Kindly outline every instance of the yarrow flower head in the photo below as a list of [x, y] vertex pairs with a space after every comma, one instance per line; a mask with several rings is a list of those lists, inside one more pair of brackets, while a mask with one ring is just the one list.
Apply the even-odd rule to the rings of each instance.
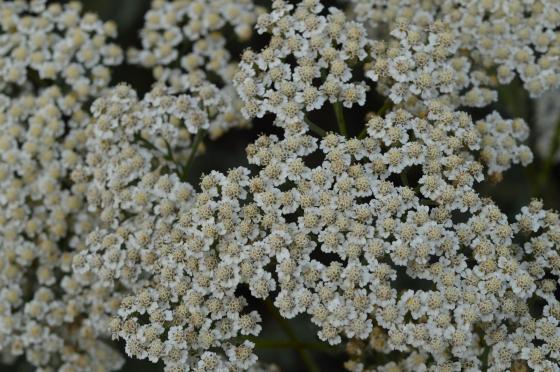
[[533, 154], [528, 146], [521, 143], [529, 137], [529, 129], [526, 123], [521, 119], [507, 120], [502, 118], [497, 112], [493, 112], [482, 120], [476, 122], [477, 130], [482, 134], [482, 143], [481, 158], [483, 162], [487, 164], [489, 173], [493, 173], [498, 174], [510, 168], [512, 164], [520, 163], [525, 167], [533, 161]]
[[361, 105], [365, 103], [366, 85], [352, 80], [354, 64], [366, 58], [366, 32], [361, 24], [348, 20], [342, 11], [333, 7], [326, 10], [320, 2], [315, 0], [305, 0], [295, 6], [281, 0], [273, 1], [273, 12], [262, 14], [259, 18], [256, 26], [259, 33], [270, 33], [270, 40], [267, 46], [257, 53], [249, 49], [243, 53], [239, 72], [235, 75], [234, 83], [244, 103], [242, 111], [248, 118], [261, 117], [268, 112], [276, 114], [278, 126], [296, 122], [302, 122], [306, 112], [320, 109], [325, 102], [340, 103], [349, 108], [356, 104]]
[[[276, 344], [262, 339], [266, 308], [291, 338], [278, 344], [296, 348], [310, 370], [317, 369], [286, 319], [310, 320], [321, 346], [345, 344], [348, 357], [344, 367], [351, 371], [491, 371], [518, 370], [557, 371], [560, 364], [560, 305], [558, 296], [560, 215], [534, 197], [515, 215], [507, 215], [486, 193], [514, 165], [526, 166], [534, 159], [528, 141], [532, 118], [514, 118], [503, 87], [518, 76], [531, 97], [558, 84], [557, 41], [560, 9], [554, 1], [351, 1], [354, 13], [314, 0], [292, 2], [274, 0], [268, 12], [249, 0], [154, 0], [144, 18], [140, 50], [129, 49], [129, 61], [152, 70], [156, 83], [143, 95], [141, 87], [120, 83], [110, 88], [111, 67], [122, 62], [122, 49], [112, 43], [116, 26], [81, 10], [79, 3], [49, 4], [44, 0], [0, 2], [0, 275], [0, 351], [2, 363], [25, 362], [40, 371], [120, 370], [124, 356], [160, 364], [167, 371], [277, 371], [275, 366], [258, 362], [258, 347]], [[255, 117], [266, 128], [246, 145], [245, 166], [197, 171], [208, 144], [231, 128], [248, 126]], [[536, 186], [544, 186], [560, 137], [553, 139]], [[253, 27], [260, 36], [250, 40]]]
[[0, 85], [3, 91], [9, 92], [18, 87], [35, 87], [43, 82], [54, 85], [60, 80], [72, 89], [74, 100], [84, 101], [98, 94], [108, 85], [111, 76], [108, 66], [120, 64], [123, 58], [123, 54], [121, 48], [109, 40], [116, 37], [116, 24], [112, 22], [103, 22], [93, 13], [81, 14], [81, 4], [75, 1], [63, 6], [59, 4], [51, 4], [47, 6], [45, 0], [35, 0], [31, 1], [4, 1], [0, 10], [0, 27], [3, 33], [0, 51], [2, 55]]
[[560, 82], [560, 72], [558, 40], [558, 28], [560, 24], [560, 5], [556, 0], [532, 1], [490, 1], [468, 2], [457, 0], [433, 0], [420, 2], [404, 0], [377, 1], [373, 0], [352, 0], [354, 11], [358, 20], [369, 23], [375, 33], [382, 34], [393, 29], [403, 17], [416, 25], [424, 27], [436, 20], [442, 21], [450, 25], [450, 31], [458, 43], [458, 47], [472, 64], [485, 68], [495, 67], [494, 78], [501, 84], [509, 84], [516, 75], [522, 80], [524, 87], [532, 97], [537, 97], [546, 91], [557, 87]]
[[91, 276], [72, 273], [71, 266], [73, 256], [85, 246], [85, 238], [92, 228], [94, 218], [85, 207], [85, 181], [76, 171], [84, 164], [86, 155], [86, 128], [90, 121], [87, 104], [105, 89], [110, 80], [110, 67], [121, 62], [122, 50], [110, 41], [115, 36], [116, 26], [110, 22], [104, 23], [91, 13], [82, 14], [80, 3], [46, 5], [46, 1], [3, 1], [0, 7], [1, 48], [0, 145], [0, 300], [0, 349], [9, 360], [21, 356], [39, 370], [83, 370], [84, 366], [97, 365], [101, 371], [119, 369], [123, 361], [115, 350], [111, 349], [97, 337], [107, 335], [107, 328], [100, 326], [108, 313], [119, 305], [112, 295], [91, 281]]
[[448, 106], [484, 107], [497, 99], [497, 93], [482, 86], [490, 84], [490, 78], [482, 71], [471, 71], [471, 62], [465, 57], [457, 55], [457, 51], [460, 46], [459, 39], [448, 24], [438, 21], [422, 26], [411, 23], [407, 18], [398, 18], [391, 29], [389, 42], [381, 41], [371, 41], [370, 53], [371, 61], [365, 65], [365, 76], [378, 83], [377, 90], [396, 104], [403, 103], [409, 108], [424, 107], [433, 99], [445, 100]]
[[[191, 185], [183, 181], [183, 168], [176, 165], [192, 155], [189, 139], [195, 131], [189, 119], [192, 115], [204, 115], [194, 100], [187, 96], [162, 95], [162, 90], [157, 88], [140, 100], [129, 86], [122, 85], [114, 89], [111, 96], [97, 100], [92, 109], [96, 119], [91, 132], [91, 148], [99, 151], [91, 153], [84, 172], [92, 175], [88, 194], [89, 208], [99, 209], [102, 223], [87, 239], [89, 249], [73, 260], [76, 272], [94, 274], [101, 285], [113, 291], [118, 286], [126, 287], [119, 309], [110, 325], [112, 336], [126, 340], [126, 352], [130, 356], [155, 362], [161, 360], [171, 370], [189, 367], [195, 370], [247, 369], [256, 363], [252, 342], [237, 342], [235, 337], [257, 335], [261, 330], [259, 313], [246, 310], [247, 300], [235, 292], [242, 283], [249, 284], [260, 297], [265, 297], [274, 287], [274, 281], [262, 270], [263, 262], [254, 262], [252, 242], [258, 239], [258, 231], [252, 220], [258, 216], [254, 207], [242, 205], [247, 197], [248, 171], [242, 168], [232, 170], [226, 175], [214, 172], [201, 179], [201, 193], [195, 193]], [[247, 227], [240, 232], [235, 228], [240, 224]], [[255, 265], [260, 271], [250, 271]], [[193, 105], [184, 106], [185, 100]]]
[[235, 1], [227, 0], [195, 1], [177, 1], [157, 0], [152, 2], [150, 10], [146, 13], [144, 27], [141, 31], [142, 50], [129, 49], [129, 61], [152, 69], [154, 76], [158, 82], [167, 86], [174, 92], [185, 92], [204, 100], [209, 95], [219, 101], [219, 113], [210, 125], [210, 138], [217, 138], [230, 128], [248, 126], [249, 122], [239, 114], [240, 102], [233, 92], [231, 81], [237, 64], [229, 49], [227, 35], [231, 27], [241, 42], [251, 37], [253, 26], [260, 8], [248, 0]]
[[[494, 324], [497, 329], [513, 322], [521, 328], [526, 321], [536, 321], [528, 313], [523, 316], [502, 307], [501, 298], [511, 299], [517, 308], [535, 294], [545, 269], [535, 276], [537, 267], [519, 253], [515, 235], [521, 231], [517, 223], [511, 223], [496, 205], [480, 196], [473, 187], [484, 179], [484, 167], [476, 158], [486, 163], [488, 173], [500, 172], [514, 162], [530, 160], [530, 152], [510, 152], [527, 135], [523, 121], [503, 120], [495, 113], [475, 125], [468, 114], [455, 111], [438, 100], [427, 102], [427, 111], [418, 115], [397, 108], [384, 117], [372, 115], [366, 125], [366, 135], [360, 139], [328, 133], [320, 142], [308, 135], [295, 137], [287, 125], [284, 137], [263, 136], [247, 148], [248, 162], [261, 167], [249, 183], [258, 207], [268, 216], [262, 229], [276, 237], [282, 230], [281, 249], [271, 239], [269, 251], [275, 259], [278, 291], [273, 302], [285, 318], [306, 312], [319, 328], [318, 337], [332, 344], [340, 343], [344, 339], [367, 339], [372, 334], [382, 334], [388, 347], [379, 351], [398, 350], [411, 357], [405, 361], [437, 370], [452, 363], [458, 368], [481, 368], [477, 330], [483, 324]], [[404, 277], [424, 282], [420, 289], [397, 291], [397, 285]], [[540, 231], [535, 223], [519, 216], [527, 231]], [[324, 158], [323, 163], [312, 167], [307, 159], [312, 156]], [[365, 366], [358, 358], [347, 364], [357, 371]], [[523, 345], [530, 349], [539, 344], [539, 338], [531, 338]], [[490, 134], [484, 121], [493, 121], [498, 133]], [[551, 213], [549, 228], [556, 229], [557, 214]], [[533, 210], [542, 217], [546, 214], [535, 200]], [[513, 355], [505, 364], [514, 362]]]

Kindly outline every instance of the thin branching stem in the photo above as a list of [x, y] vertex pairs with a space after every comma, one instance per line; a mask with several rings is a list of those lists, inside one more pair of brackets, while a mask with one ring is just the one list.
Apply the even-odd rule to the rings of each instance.
[[306, 116], [305, 115], [304, 119], [310, 130], [317, 135], [321, 137], [323, 137], [326, 135], [326, 131], [324, 130], [319, 126], [313, 122]]
[[348, 133], [344, 116], [343, 111], [343, 107], [340, 101], [333, 104], [333, 106], [339, 130], [339, 133], [345, 137], [348, 137]]
[[559, 119], [556, 125], [547, 156], [544, 160], [543, 166], [541, 171], [539, 175], [539, 191], [542, 192], [546, 184], [549, 179], [551, 171], [553, 167], [555, 157], [557, 153], [560, 148], [560, 121]]
[[[266, 307], [293, 344], [294, 345], [301, 344], [295, 332], [287, 320], [283, 318], [269, 298], [268, 297], [265, 301]], [[303, 362], [307, 368], [311, 372], [319, 372], [320, 370], [311, 356], [305, 348], [299, 347], [295, 348]]]
[[198, 150], [206, 135], [206, 130], [201, 128], [200, 128], [196, 134], [191, 147], [191, 152], [187, 161], [183, 167], [180, 178], [185, 181], [188, 176], [189, 172], [194, 162], [195, 157], [198, 152]]
[[292, 349], [322, 350], [330, 350], [333, 348], [323, 343], [303, 342], [299, 341], [287, 340], [262, 339], [257, 337], [243, 337], [240, 339], [245, 339], [250, 341], [254, 343], [257, 349], [283, 348]]

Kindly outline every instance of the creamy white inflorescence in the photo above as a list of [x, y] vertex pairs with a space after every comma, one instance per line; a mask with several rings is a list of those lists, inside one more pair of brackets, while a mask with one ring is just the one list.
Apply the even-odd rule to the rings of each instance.
[[88, 102], [102, 94], [111, 79], [110, 68], [122, 61], [122, 50], [111, 41], [116, 35], [116, 24], [103, 22], [92, 13], [83, 13], [79, 2], [47, 5], [45, 1], [5, 1], [0, 4], [0, 163], [0, 348], [4, 361], [13, 360], [21, 356], [39, 371], [66, 371], [89, 370], [93, 364], [101, 371], [117, 370], [124, 364], [121, 355], [102, 341], [101, 337], [108, 335], [107, 325], [108, 316], [118, 308], [119, 296], [96, 284], [92, 275], [82, 275], [71, 271], [72, 256], [86, 247], [86, 237], [95, 224], [96, 217], [88, 212], [85, 194], [87, 181], [78, 171], [87, 157], [87, 127], [91, 121]]
[[[253, 304], [266, 300], [286, 319], [305, 314], [317, 328], [317, 338], [331, 345], [346, 343], [349, 359], [344, 367], [353, 371], [558, 370], [560, 351], [560, 305], [556, 295], [560, 273], [560, 216], [535, 198], [511, 219], [476, 187], [487, 178], [495, 182], [514, 164], [528, 165], [534, 157], [528, 145], [529, 125], [486, 108], [498, 99], [497, 89], [519, 75], [531, 97], [557, 85], [559, 5], [554, 1], [352, 1], [356, 15], [310, 0], [293, 3], [275, 0], [269, 13], [249, 1], [155, 1], [146, 15], [141, 35], [142, 49], [129, 51], [129, 61], [151, 68], [157, 83], [142, 97], [125, 83], [109, 88], [111, 66], [121, 63], [122, 50], [111, 42], [117, 27], [81, 10], [78, 3], [47, 5], [45, 1], [6, 1], [0, 4], [0, 285], [0, 349], [7, 362], [21, 355], [39, 371], [116, 370], [123, 360], [108, 344], [108, 336], [124, 341], [127, 356], [162, 363], [166, 371], [273, 370], [256, 359], [262, 317]], [[202, 175], [197, 185], [188, 184], [192, 162], [203, 151], [205, 134], [213, 138], [271, 113], [275, 134], [261, 135], [245, 149], [249, 166]], [[246, 42], [253, 27], [268, 38], [260, 50], [246, 49], [237, 62], [229, 33]], [[343, 122], [348, 111], [370, 106], [367, 97], [380, 94], [386, 103], [360, 123]], [[340, 133], [326, 132], [307, 115], [333, 105]], [[474, 121], [464, 108], [480, 109]]]

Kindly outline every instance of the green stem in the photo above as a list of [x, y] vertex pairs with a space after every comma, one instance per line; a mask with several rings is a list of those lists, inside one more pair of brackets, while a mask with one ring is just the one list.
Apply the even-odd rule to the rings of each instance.
[[487, 370], [488, 366], [489, 368], [488, 361], [489, 355], [492, 347], [486, 346], [483, 348], [483, 352], [481, 357], [482, 365], [482, 370]]
[[400, 175], [401, 181], [403, 184], [403, 186], [409, 186], [408, 178], [405, 170], [403, 170]]
[[428, 206], [432, 206], [436, 207], [440, 205], [435, 201], [428, 199], [421, 198], [420, 201], [421, 204], [424, 205]]
[[554, 159], [560, 147], [560, 120], [558, 120], [554, 132], [546, 159], [544, 160], [544, 164], [542, 170], [539, 175], [539, 189], [542, 193], [542, 190], [549, 178], [554, 163]]
[[194, 162], [195, 157], [198, 151], [198, 149], [204, 138], [206, 134], [206, 130], [201, 128], [200, 128], [196, 134], [191, 147], [191, 152], [188, 159], [186, 163], [183, 167], [180, 177], [180, 179], [184, 181], [187, 177], [191, 167]]
[[[301, 343], [298, 338], [295, 332], [292, 328], [288, 321], [282, 317], [270, 299], [268, 297], [265, 301], [266, 308], [276, 320], [284, 332], [288, 337], [294, 345]], [[296, 350], [304, 363], [310, 372], [318, 372], [320, 371], [318, 367], [312, 358], [308, 351], [301, 347], [297, 347]]]
[[243, 337], [242, 339], [248, 340], [254, 343], [256, 348], [262, 349], [289, 348], [297, 349], [320, 350], [331, 350], [330, 346], [321, 343], [317, 343], [297, 342], [289, 340], [272, 340], [260, 339], [256, 337]]
[[391, 100], [390, 99], [386, 99], [383, 105], [379, 110], [377, 113], [377, 115], [382, 116], [391, 108], [392, 108], [393, 104]]
[[133, 135], [135, 140], [140, 142], [144, 147], [160, 152], [161, 152], [158, 148], [146, 139], [142, 137], [140, 133], [137, 133]]
[[344, 117], [342, 104], [339, 102], [337, 102], [333, 104], [333, 105], [337, 122], [340, 134], [346, 137], [348, 137], [348, 135], [345, 121]]
[[161, 154], [165, 160], [170, 161], [176, 164], [177, 165], [174, 158], [172, 150], [169, 144], [165, 139], [164, 141], [166, 146], [167, 152], [168, 153], [166, 153], [150, 142], [146, 139], [141, 136], [142, 135], [138, 133], [134, 135], [135, 140], [140, 142], [140, 146], [141, 145], [149, 149], [157, 152]]
[[177, 165], [178, 165], [174, 158], [173, 152], [171, 147], [169, 143], [165, 139], [165, 143], [167, 151], [166, 160], [167, 160], [171, 161]]
[[305, 122], [308, 126], [311, 131], [321, 137], [323, 137], [326, 135], [326, 131], [324, 130], [316, 124], [311, 121], [306, 115], [304, 118], [304, 119]]
[[357, 138], [360, 139], [364, 139], [366, 137], [367, 131], [367, 124], [361, 131], [358, 135]]

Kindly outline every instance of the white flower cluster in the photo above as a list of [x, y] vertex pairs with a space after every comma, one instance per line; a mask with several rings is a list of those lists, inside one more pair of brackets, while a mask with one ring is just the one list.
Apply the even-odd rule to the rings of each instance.
[[[346, 343], [349, 359], [344, 366], [350, 371], [449, 371], [560, 370], [560, 304], [557, 292], [560, 273], [560, 216], [535, 198], [512, 219], [477, 189], [486, 178], [495, 181], [514, 164], [528, 165], [534, 158], [528, 145], [529, 127], [525, 120], [505, 118], [487, 107], [498, 98], [495, 89], [519, 75], [531, 96], [557, 85], [559, 5], [554, 1], [373, 0], [354, 1], [355, 17], [336, 7], [325, 8], [319, 0], [274, 1], [268, 14], [250, 0], [155, 0], [145, 17], [141, 50], [130, 50], [130, 61], [152, 68], [157, 82], [143, 98], [125, 83], [109, 88], [111, 66], [121, 63], [122, 50], [110, 42], [116, 27], [82, 11], [78, 3], [47, 5], [45, 0], [0, 2], [0, 329], [0, 351], [5, 363], [22, 356], [40, 371], [119, 370], [123, 361], [107, 339], [123, 340], [127, 356], [162, 364], [167, 372], [206, 371], [275, 370], [256, 361], [262, 317], [258, 310], [262, 300], [286, 320], [302, 314], [316, 326], [318, 338], [331, 345]], [[246, 147], [248, 166], [202, 175], [197, 187], [189, 184], [193, 162], [203, 150], [206, 136], [212, 137], [272, 113], [273, 134], [261, 135]], [[229, 52], [237, 50], [228, 34], [247, 41], [253, 28], [270, 36], [261, 50], [245, 49], [238, 64]], [[308, 112], [325, 110], [333, 106], [339, 134], [311, 122]], [[386, 104], [362, 120], [353, 120], [371, 106], [369, 96], [382, 96]], [[387, 35], [370, 36], [363, 22], [367, 16], [378, 31], [387, 23]], [[350, 132], [346, 126], [344, 107], [353, 111]]]
[[0, 40], [0, 89], [9, 92], [32, 87], [42, 87], [46, 84], [59, 84], [59, 79], [74, 91], [74, 99], [84, 101], [97, 94], [109, 83], [111, 75], [108, 66], [120, 64], [123, 58], [122, 49], [107, 39], [116, 37], [116, 25], [112, 22], [101, 22], [95, 14], [89, 13], [81, 15], [81, 4], [75, 1], [63, 6], [59, 4], [46, 5], [46, 0], [20, 1], [3, 1], [0, 8], [0, 26], [2, 33]]
[[[235, 169], [224, 175], [214, 172], [201, 180], [202, 192], [195, 196], [191, 186], [180, 181], [176, 174], [165, 174], [165, 170], [178, 171], [169, 161], [173, 158], [162, 150], [169, 150], [174, 159], [179, 153], [177, 145], [189, 145], [172, 131], [177, 129], [166, 112], [173, 111], [171, 102], [165, 103], [164, 97], [154, 100], [154, 91], [139, 103], [132, 89], [122, 85], [114, 89], [111, 96], [97, 100], [92, 109], [97, 120], [91, 130], [90, 148], [95, 149], [88, 158], [89, 172], [93, 176], [88, 193], [88, 203], [90, 210], [100, 206], [99, 212], [104, 228], [93, 231], [88, 238], [88, 251], [74, 258], [74, 269], [80, 273], [94, 272], [103, 285], [113, 290], [123, 284], [127, 289], [116, 318], [111, 324], [113, 334], [126, 340], [126, 351], [130, 356], [153, 361], [163, 360], [169, 370], [179, 370], [187, 365], [196, 370], [208, 371], [235, 368], [247, 369], [256, 361], [250, 341], [234, 343], [238, 335], [257, 335], [260, 330], [260, 316], [254, 312], [243, 312], [247, 300], [234, 294], [241, 284], [247, 284], [255, 298], [266, 298], [276, 285], [270, 274], [263, 269], [270, 260], [267, 245], [260, 241], [264, 233], [259, 229], [260, 211], [254, 203], [245, 205], [248, 184], [247, 169]], [[223, 350], [221, 355], [209, 350], [220, 346]], [[156, 144], [168, 141], [165, 146], [146, 146], [146, 143]]]
[[247, 118], [260, 117], [269, 112], [276, 115], [278, 126], [304, 120], [305, 112], [321, 109], [325, 102], [340, 103], [349, 108], [355, 104], [364, 105], [367, 88], [363, 82], [358, 83], [352, 82], [353, 66], [366, 58], [366, 31], [361, 24], [347, 20], [345, 14], [339, 9], [332, 7], [328, 9], [328, 14], [322, 15], [324, 8], [319, 0], [305, 0], [294, 6], [282, 0], [274, 0], [272, 12], [259, 16], [256, 27], [259, 33], [271, 33], [269, 44], [258, 53], [248, 50], [243, 53], [240, 68], [234, 79], [234, 84], [244, 102], [243, 113]]
[[[87, 238], [88, 250], [73, 259], [74, 269], [80, 273], [94, 273], [102, 285], [113, 291], [122, 286], [126, 288], [119, 309], [110, 325], [113, 336], [126, 340], [126, 353], [131, 356], [156, 362], [163, 359], [168, 371], [181, 371], [189, 366], [194, 370], [205, 371], [246, 369], [255, 363], [257, 357], [252, 353], [253, 345], [250, 341], [235, 341], [238, 336], [258, 335], [260, 316], [255, 312], [244, 312], [247, 301], [235, 293], [241, 283], [258, 286], [264, 281], [239, 263], [254, 264], [251, 248], [237, 243], [256, 240], [254, 228], [241, 238], [237, 226], [242, 221], [249, 222], [256, 217], [255, 208], [241, 206], [247, 194], [242, 188], [249, 183], [245, 169], [233, 169], [226, 176], [216, 173], [209, 174], [200, 182], [204, 192], [195, 195], [193, 188], [179, 178], [184, 170], [176, 165], [186, 162], [190, 144], [188, 129], [191, 116], [204, 117], [197, 105], [185, 106], [192, 101], [186, 96], [164, 96], [158, 87], [139, 101], [134, 91], [125, 84], [114, 89], [111, 94], [96, 101], [91, 108], [96, 120], [90, 131], [90, 152], [84, 173], [92, 175], [88, 191], [88, 207], [100, 214], [101, 224]], [[221, 355], [213, 351], [218, 347], [222, 349]]]
[[88, 149], [87, 165], [73, 174], [74, 178], [89, 178], [87, 196], [89, 210], [99, 211], [102, 222], [108, 225], [113, 225], [113, 219], [119, 218], [119, 208], [140, 214], [150, 201], [148, 196], [143, 194], [137, 184], [144, 176], [160, 170], [172, 171], [182, 176], [183, 168], [179, 165], [186, 162], [191, 153], [190, 147], [192, 136], [200, 129], [207, 128], [209, 120], [205, 111], [201, 110], [197, 101], [186, 95], [175, 96], [166, 94], [162, 87], [156, 87], [141, 100], [137, 97], [136, 92], [126, 85], [119, 85], [104, 96], [94, 102], [91, 109], [95, 120], [88, 128]]
[[[480, 358], [487, 352], [486, 369], [493, 371], [507, 370], [524, 360], [531, 370], [553, 371], [558, 369], [559, 314], [560, 306], [554, 294], [557, 287], [556, 280], [548, 278], [546, 272], [558, 272], [558, 252], [551, 247], [558, 245], [559, 231], [559, 214], [542, 210], [542, 203], [534, 201], [516, 217], [516, 223], [508, 225], [496, 206], [488, 205], [464, 224], [458, 224], [456, 230], [461, 246], [470, 246], [472, 251], [463, 250], [471, 259], [463, 262], [464, 257], [452, 258], [459, 265], [450, 270], [441, 260], [430, 265], [429, 272], [439, 278], [435, 282], [438, 290], [403, 291], [394, 310], [381, 310], [382, 314], [395, 310], [394, 318], [406, 321], [397, 327], [386, 330], [379, 328], [372, 333], [370, 344], [376, 355], [397, 349], [405, 352], [401, 361], [390, 363], [378, 370], [389, 370], [397, 367], [407, 370], [472, 370], [483, 370]], [[362, 361], [372, 357], [371, 351], [354, 341], [352, 353], [355, 357], [346, 366], [352, 370], [360, 370], [363, 366]], [[545, 303], [543, 313], [538, 316], [532, 314], [531, 305], [537, 298]], [[510, 244], [514, 235], [524, 236], [525, 244]], [[442, 353], [439, 357], [433, 354], [438, 350]], [[533, 256], [535, 246], [538, 253]], [[435, 363], [429, 361], [434, 357]]]
[[368, 23], [378, 33], [383, 33], [385, 27], [392, 29], [400, 17], [405, 17], [414, 24], [424, 27], [436, 20], [445, 21], [451, 28], [451, 32], [459, 44], [459, 48], [476, 65], [484, 68], [495, 67], [495, 79], [501, 84], [507, 84], [516, 76], [520, 77], [526, 90], [530, 93], [531, 97], [536, 97], [560, 84], [560, 49], [559, 45], [560, 3], [556, 0], [535, 0], [521, 1], [517, 0], [475, 1], [453, 0], [429, 0], [425, 1], [403, 0], [351, 0], [357, 19]]
[[[152, 363], [162, 359], [169, 371], [183, 371], [188, 365], [194, 370], [207, 371], [248, 368], [257, 360], [252, 352], [253, 342], [235, 340], [239, 336], [257, 335], [260, 330], [260, 316], [255, 312], [245, 311], [247, 300], [235, 293], [241, 283], [259, 280], [250, 276], [251, 272], [240, 272], [240, 260], [250, 263], [249, 248], [239, 247], [235, 238], [238, 233], [235, 228], [237, 219], [246, 218], [238, 200], [205, 193], [191, 197], [190, 185], [178, 182], [175, 177], [148, 175], [137, 186], [148, 195], [150, 208], [144, 208], [141, 215], [130, 217], [113, 232], [99, 231], [90, 236], [93, 254], [86, 259], [101, 261], [99, 271], [104, 279], [113, 274], [129, 288], [129, 295], [124, 297], [117, 315], [111, 325], [113, 334], [125, 340], [127, 354], [140, 359], [148, 358]], [[237, 182], [246, 182], [244, 173], [235, 170], [218, 180], [215, 187], [238, 187]], [[229, 228], [217, 223], [215, 214], [226, 214], [229, 207], [229, 213]], [[211, 175], [206, 182], [214, 181]], [[173, 187], [169, 192], [165, 187]]]
[[87, 212], [85, 205], [85, 183], [71, 178], [71, 174], [84, 163], [86, 155], [87, 126], [90, 120], [87, 103], [103, 91], [110, 79], [110, 66], [121, 62], [122, 50], [110, 42], [115, 32], [115, 24], [102, 22], [93, 14], [81, 14], [80, 4], [73, 2], [63, 6], [58, 4], [46, 5], [44, 1], [5, 1], [0, 4], [1, 54], [0, 97], [0, 347], [6, 360], [21, 356], [39, 370], [85, 371], [95, 364], [102, 370], [118, 370], [124, 361], [98, 337], [108, 334], [106, 327], [98, 326], [108, 313], [115, 311], [118, 306], [111, 293], [93, 283], [94, 276], [77, 274], [71, 271], [72, 255], [86, 246], [85, 238], [93, 226], [94, 217]]
[[194, 96], [204, 96], [210, 85], [216, 92], [221, 102], [221, 112], [211, 123], [209, 135], [213, 138], [217, 138], [232, 127], [246, 127], [250, 123], [239, 114], [241, 104], [231, 85], [232, 77], [237, 67], [228, 47], [228, 33], [233, 31], [242, 42], [250, 38], [255, 21], [260, 8], [255, 6], [251, 0], [212, 0], [208, 1], [194, 0], [171, 1], [163, 0], [152, 1], [151, 9], [146, 13], [144, 27], [141, 31], [142, 50], [130, 49], [129, 54], [130, 61], [152, 69], [156, 80], [170, 87], [173, 92], [186, 92]]
[[[504, 331], [504, 341], [490, 355], [495, 359], [504, 347], [509, 354], [493, 362], [494, 370], [508, 367], [519, 353], [541, 353], [539, 361], [523, 354], [532, 369], [557, 365], [556, 338], [560, 331], [557, 318], [530, 315], [525, 300], [536, 296], [553, 308], [560, 305], [550, 291], [556, 290], [556, 282], [545, 277], [546, 271], [555, 272], [558, 254], [553, 248], [558, 242], [560, 227], [557, 213], [543, 211], [541, 202], [536, 201], [522, 211], [515, 223], [509, 224], [506, 217], [495, 205], [481, 197], [473, 188], [474, 183], [483, 179], [481, 166], [467, 154], [479, 147], [481, 140], [468, 114], [448, 111], [430, 112], [426, 121], [399, 109], [383, 118], [375, 117], [368, 122], [368, 136], [361, 140], [329, 134], [317, 145], [311, 137], [262, 137], [248, 148], [249, 161], [263, 168], [250, 182], [256, 202], [272, 225], [269, 236], [282, 237], [270, 241], [268, 251], [275, 259], [278, 291], [274, 304], [287, 319], [305, 311], [319, 327], [319, 338], [334, 344], [341, 342], [341, 337], [365, 339], [376, 324], [384, 330], [389, 351], [395, 350], [422, 355], [422, 367], [438, 371], [444, 368], [477, 370], [482, 367], [480, 357], [486, 345], [495, 345], [491, 339], [479, 340], [478, 329], [483, 328], [486, 335]], [[405, 278], [419, 281], [425, 289], [397, 291], [397, 283]], [[546, 336], [524, 331], [526, 321], [551, 327]], [[306, 166], [305, 158], [318, 149], [324, 157], [323, 164], [313, 167]], [[393, 175], [419, 172], [413, 184], [408, 184], [407, 177], [395, 182]], [[514, 243], [515, 234], [533, 234], [523, 246]], [[462, 213], [466, 222], [459, 222], [453, 217]], [[534, 257], [532, 247], [536, 244], [540, 253]], [[520, 333], [527, 337], [521, 341], [516, 338]]]
[[365, 66], [367, 77], [378, 83], [377, 90], [396, 104], [403, 102], [409, 107], [417, 105], [424, 105], [437, 98], [446, 101], [449, 106], [483, 107], [498, 99], [495, 92], [480, 86], [490, 84], [490, 78], [481, 71], [471, 71], [471, 65], [467, 57], [457, 55], [459, 44], [456, 36], [450, 26], [442, 22], [435, 22], [424, 28], [410, 23], [406, 18], [398, 18], [390, 35], [395, 39], [390, 39], [388, 45], [384, 40], [371, 42], [370, 53], [372, 61]]
[[480, 158], [488, 166], [488, 173], [493, 174], [498, 174], [503, 172], [510, 168], [512, 164], [521, 164], [525, 166], [529, 165], [533, 160], [533, 155], [529, 147], [521, 143], [529, 138], [529, 128], [525, 122], [521, 119], [503, 119], [498, 112], [494, 111], [483, 119], [476, 122], [477, 129], [482, 136], [482, 141]]

